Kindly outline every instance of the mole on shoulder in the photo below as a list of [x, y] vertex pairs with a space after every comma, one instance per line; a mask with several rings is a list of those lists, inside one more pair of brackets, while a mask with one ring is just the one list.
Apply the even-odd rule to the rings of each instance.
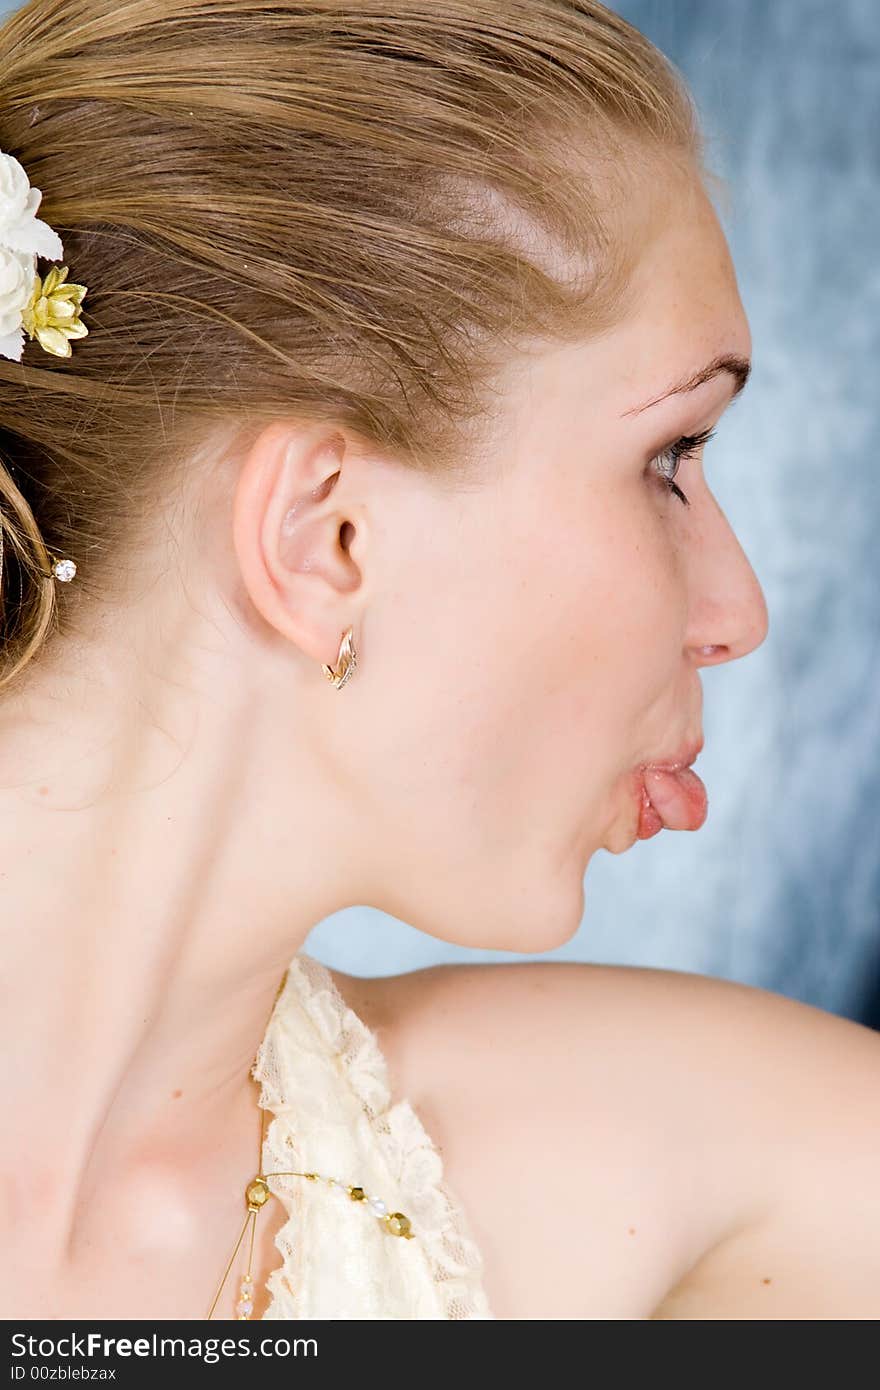
[[183, 1094], [181, 1089], [175, 1089], [172, 1093], [172, 1098], [175, 1099], [180, 1098]]
[[769, 1285], [772, 1281], [770, 1277], [765, 1277], [760, 1281], [765, 1285]]

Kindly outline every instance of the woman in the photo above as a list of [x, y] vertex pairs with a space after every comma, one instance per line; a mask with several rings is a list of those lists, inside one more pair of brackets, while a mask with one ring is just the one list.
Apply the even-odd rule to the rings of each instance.
[[[728, 251], [710, 200], [692, 103], [664, 58], [622, 19], [590, 0], [467, 0], [289, 4], [32, 0], [0, 29], [0, 148], [6, 155], [6, 354], [0, 358], [4, 649], [2, 773], [5, 1095], [16, 1117], [3, 1153], [7, 1317], [528, 1318], [877, 1317], [880, 1231], [875, 1203], [880, 1045], [870, 1030], [756, 989], [672, 972], [553, 963], [442, 967], [362, 980], [327, 970], [301, 949], [312, 925], [340, 908], [366, 902], [460, 946], [543, 952], [569, 939], [582, 919], [584, 870], [598, 848], [621, 854], [660, 828], [698, 830], [707, 804], [692, 764], [702, 745], [700, 668], [747, 656], [768, 632], [761, 586], [704, 480], [699, 451], [748, 377], [751, 342]], [[8, 241], [35, 211], [21, 178], [43, 193], [39, 216], [64, 246], [18, 301], [23, 262]]]

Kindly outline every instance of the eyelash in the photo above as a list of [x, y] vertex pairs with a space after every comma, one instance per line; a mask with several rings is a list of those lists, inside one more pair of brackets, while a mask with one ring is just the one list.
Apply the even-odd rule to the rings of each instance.
[[[671, 457], [677, 469], [682, 460], [694, 456], [707, 443], [715, 436], [715, 429], [708, 429], [696, 435], [683, 435], [671, 445], [666, 448], [652, 460], [652, 466], [667, 457]], [[659, 474], [660, 480], [667, 490], [679, 498], [685, 506], [690, 506], [689, 500], [673, 480]]]

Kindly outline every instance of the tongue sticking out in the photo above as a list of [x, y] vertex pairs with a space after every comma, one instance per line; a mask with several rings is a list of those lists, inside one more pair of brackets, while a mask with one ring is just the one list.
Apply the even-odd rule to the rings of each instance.
[[700, 777], [689, 767], [676, 770], [649, 768], [644, 772], [644, 783], [650, 803], [665, 828], [672, 830], [698, 830], [707, 818], [708, 804], [706, 789]]

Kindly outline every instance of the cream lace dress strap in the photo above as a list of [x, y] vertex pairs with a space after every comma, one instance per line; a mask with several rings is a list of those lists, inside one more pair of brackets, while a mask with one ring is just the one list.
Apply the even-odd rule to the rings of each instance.
[[493, 1319], [482, 1283], [483, 1261], [461, 1208], [444, 1184], [442, 1157], [407, 1099], [391, 1100], [387, 1063], [375, 1035], [344, 1000], [327, 969], [316, 959], [300, 951], [292, 960], [251, 1073], [261, 1086], [261, 1106], [273, 1114], [264, 1134], [263, 1171], [313, 1171], [361, 1188], [410, 1218], [413, 1239], [393, 1235], [365, 1201], [354, 1203], [342, 1189], [299, 1177], [271, 1179], [270, 1184], [289, 1216], [274, 1240], [283, 1260], [265, 1282], [271, 1299], [265, 1319]]

